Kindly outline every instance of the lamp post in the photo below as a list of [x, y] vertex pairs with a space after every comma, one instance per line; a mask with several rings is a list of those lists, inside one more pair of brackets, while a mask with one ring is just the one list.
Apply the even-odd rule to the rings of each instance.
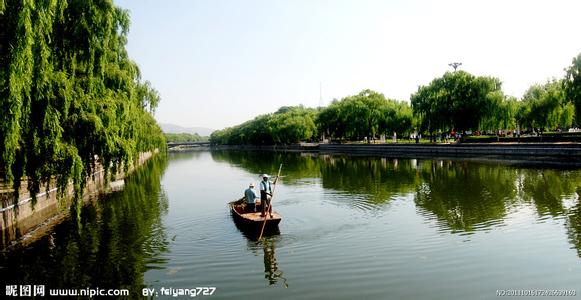
[[458, 62], [454, 62], [449, 64], [448, 65], [454, 68], [454, 71], [456, 71], [458, 67], [462, 65], [462, 63]]

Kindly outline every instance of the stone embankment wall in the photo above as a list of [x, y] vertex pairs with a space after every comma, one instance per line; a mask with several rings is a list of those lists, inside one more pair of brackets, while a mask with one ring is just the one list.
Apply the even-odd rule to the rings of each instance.
[[211, 150], [226, 150], [230, 149], [239, 150], [291, 151], [351, 154], [374, 155], [413, 156], [429, 157], [442, 156], [508, 156], [522, 158], [549, 157], [563, 159], [574, 159], [581, 160], [581, 143], [532, 143], [520, 144], [516, 143], [506, 144], [474, 144], [470, 143], [458, 144], [415, 144], [411, 143], [391, 144], [314, 144], [300, 143], [302, 144], [282, 145], [212, 145]]
[[319, 148], [319, 144], [313, 143], [302, 143], [298, 144], [278, 145], [211, 145], [210, 150], [238, 150], [275, 151], [279, 151], [286, 152], [284, 151], [295, 152], [317, 152]]
[[[19, 193], [18, 203], [14, 204], [14, 190], [10, 187], [0, 184], [0, 212], [2, 215], [2, 219], [0, 223], [0, 230], [2, 233], [2, 247], [5, 247], [15, 240], [28, 235], [32, 232], [42, 232], [44, 228], [49, 228], [53, 225], [57, 224], [69, 214], [69, 209], [73, 196], [73, 187], [70, 183], [62, 198], [58, 198], [58, 191], [54, 184], [50, 184], [47, 191], [46, 185], [37, 196], [36, 204], [32, 205], [32, 199], [30, 194], [27, 189], [27, 182], [23, 180]], [[106, 184], [103, 167], [98, 164], [93, 175], [87, 181], [83, 196], [83, 201], [88, 201], [101, 193], [106, 192], [110, 189]], [[157, 152], [157, 151], [151, 152], [141, 153], [137, 161], [131, 169], [130, 167], [129, 174], [135, 168], [140, 166]], [[127, 175], [121, 172], [115, 175], [115, 180], [122, 179]]]
[[304, 152], [326, 154], [340, 154], [370, 156], [387, 156], [397, 158], [452, 158], [503, 162], [527, 165], [542, 165], [560, 167], [581, 167], [581, 143], [531, 143], [521, 144], [515, 143], [465, 144], [414, 144], [410, 143], [392, 144], [322, 144], [302, 143], [290, 145], [267, 145], [263, 146], [249, 145], [212, 145], [211, 150], [244, 150], [259, 151]]
[[581, 144], [538, 144], [436, 144], [322, 144], [318, 147], [319, 152], [334, 153], [360, 154], [379, 155], [399, 155], [403, 154], [408, 155], [431, 156], [498, 156], [539, 157], [548, 157], [581, 159]]

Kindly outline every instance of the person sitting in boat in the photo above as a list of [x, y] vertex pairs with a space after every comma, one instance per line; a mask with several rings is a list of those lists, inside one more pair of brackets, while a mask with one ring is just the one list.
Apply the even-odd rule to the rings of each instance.
[[246, 201], [246, 206], [248, 211], [255, 212], [255, 202], [258, 198], [254, 190], [254, 183], [250, 183], [249, 188], [245, 190], [245, 193], [244, 193]]
[[260, 196], [262, 207], [262, 212], [261, 216], [264, 217], [266, 214], [267, 206], [272, 218], [272, 211], [270, 205], [270, 200], [272, 196], [272, 182], [268, 181], [269, 177], [266, 173], [262, 175], [263, 180], [260, 183]]

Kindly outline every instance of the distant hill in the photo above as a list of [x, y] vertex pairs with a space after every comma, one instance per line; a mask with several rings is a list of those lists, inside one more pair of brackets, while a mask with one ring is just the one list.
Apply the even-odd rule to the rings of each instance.
[[183, 127], [178, 125], [166, 123], [159, 123], [159, 124], [161, 128], [164, 133], [188, 133], [192, 134], [196, 133], [201, 136], [209, 136], [212, 132], [216, 131], [214, 130], [209, 128], [201, 127]]

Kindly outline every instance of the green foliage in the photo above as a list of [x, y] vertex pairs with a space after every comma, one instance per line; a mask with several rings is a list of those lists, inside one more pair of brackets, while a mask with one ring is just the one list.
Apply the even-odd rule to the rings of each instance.
[[544, 85], [533, 85], [520, 102], [514, 97], [505, 96], [501, 89], [501, 83], [498, 78], [473, 75], [464, 71], [447, 72], [441, 77], [436, 78], [428, 85], [419, 87], [417, 92], [411, 96], [411, 107], [406, 103], [384, 98], [384, 95], [370, 90], [364, 90], [356, 95], [333, 101], [330, 105], [317, 111], [298, 107], [283, 107], [273, 114], [261, 115], [252, 120], [237, 126], [214, 132], [211, 137], [211, 142], [215, 144], [259, 144], [292, 143], [323, 137], [338, 140], [360, 140], [364, 138], [373, 139], [382, 134], [404, 136], [415, 129], [429, 134], [454, 130], [459, 132], [480, 130], [495, 131], [499, 129], [536, 128], [566, 129], [574, 124], [575, 118], [581, 116], [581, 54], [574, 58], [564, 80], [555, 80]]
[[379, 134], [389, 134], [396, 132], [402, 134], [411, 130], [412, 118], [412, 111], [408, 104], [385, 98], [384, 95], [370, 90], [364, 90], [357, 95], [344, 98], [340, 101], [335, 101], [328, 107], [320, 111], [317, 121], [320, 132], [330, 138], [356, 140], [365, 137], [374, 138]]
[[384, 104], [381, 111], [382, 113], [382, 117], [380, 121], [379, 128], [380, 133], [384, 133], [388, 135], [393, 132], [395, 132], [401, 136], [411, 131], [413, 126], [413, 112], [411, 106], [406, 102], [401, 102], [393, 100], [388, 100]]
[[566, 75], [564, 81], [565, 94], [566, 100], [571, 102], [575, 109], [576, 121], [578, 127], [581, 123], [581, 53], [574, 58], [570, 67], [566, 69]]
[[165, 133], [165, 137], [168, 143], [169, 142], [188, 142], [207, 141], [209, 137], [202, 137], [196, 133], [192, 134], [186, 133]]
[[157, 148], [164, 149], [165, 139], [152, 114], [161, 98], [148, 82], [142, 83], [137, 65], [129, 59], [125, 46], [129, 24], [128, 12], [114, 6], [110, 0], [96, 2], [76, 0], [68, 1], [61, 0], [25, 1], [6, 0], [0, 2], [0, 65], [0, 173], [17, 191], [24, 176], [28, 181], [28, 188], [33, 196], [45, 185], [55, 179], [62, 193], [72, 179], [78, 198], [87, 179], [99, 161], [107, 171], [116, 172], [120, 166], [128, 168], [139, 153]]
[[296, 107], [283, 107], [273, 114], [261, 115], [252, 120], [236, 126], [216, 131], [210, 137], [210, 141], [214, 144], [248, 144], [263, 145], [295, 143], [312, 139], [316, 131], [315, 121], [316, 115], [316, 110], [300, 106]]
[[447, 224], [451, 230], [472, 232], [477, 225], [488, 221], [502, 219], [507, 213], [509, 207], [516, 201], [517, 189], [516, 185], [517, 173], [513, 169], [490, 165], [472, 164], [468, 167], [461, 163], [442, 162], [441, 164], [436, 161], [422, 161], [420, 170], [421, 184], [425, 187], [416, 189], [415, 203], [418, 209], [432, 213], [440, 220]]
[[410, 130], [412, 122], [412, 112], [408, 103], [387, 99], [382, 94], [369, 90], [365, 90], [354, 96], [350, 96], [339, 101], [335, 101], [328, 107], [317, 110], [301, 107], [282, 107], [273, 114], [261, 115], [252, 120], [239, 125], [214, 132], [210, 137], [210, 141], [215, 144], [253, 144], [260, 145], [297, 143], [301, 141], [308, 141], [316, 139], [321, 136], [337, 139], [355, 140], [364, 137], [374, 138], [381, 134], [391, 134], [395, 132], [402, 134]]
[[54, 228], [54, 234], [44, 236], [41, 241], [23, 251], [13, 251], [0, 256], [0, 279], [10, 278], [16, 282], [31, 280], [53, 286], [83, 289], [87, 286], [97, 286], [105, 288], [127, 288], [131, 294], [139, 293], [144, 285], [143, 273], [151, 261], [169, 250], [170, 238], [164, 230], [156, 230], [162, 227], [163, 218], [168, 212], [168, 199], [161, 186], [161, 180], [167, 166], [167, 156], [157, 154], [125, 179], [124, 192], [105, 195], [102, 200], [82, 207], [80, 223], [65, 221]]
[[268, 123], [271, 130], [273, 139], [275, 143], [297, 143], [301, 141], [310, 140], [316, 133], [316, 127], [314, 121], [316, 117], [316, 111], [312, 109], [307, 109], [301, 106], [297, 107], [280, 108], [276, 113], [272, 115]]
[[539, 128], [542, 132], [546, 128], [556, 128], [569, 127], [573, 124], [574, 112], [573, 103], [566, 101], [565, 94], [563, 87], [563, 81], [558, 81], [554, 80], [542, 85], [535, 84], [529, 88], [523, 97], [523, 99], [519, 114], [519, 120], [522, 126], [530, 128]]
[[322, 135], [329, 138], [341, 138], [345, 137], [346, 131], [346, 127], [347, 123], [343, 119], [342, 109], [342, 105], [335, 99], [328, 107], [321, 110], [318, 115], [317, 120], [318, 128], [321, 134]]
[[517, 117], [521, 104], [515, 97], [506, 96], [502, 99], [498, 99], [498, 102], [492, 106], [492, 113], [486, 117], [481, 119], [479, 127], [480, 130], [485, 130], [494, 131], [500, 129], [513, 129], [517, 128]]
[[499, 79], [491, 77], [476, 77], [464, 71], [456, 72], [447, 72], [441, 77], [435, 79], [427, 86], [420, 86], [415, 94], [411, 98], [411, 102], [414, 112], [420, 120], [421, 129], [431, 133], [438, 129], [445, 131], [454, 129], [458, 131], [479, 129], [480, 122], [493, 115], [504, 98]]

